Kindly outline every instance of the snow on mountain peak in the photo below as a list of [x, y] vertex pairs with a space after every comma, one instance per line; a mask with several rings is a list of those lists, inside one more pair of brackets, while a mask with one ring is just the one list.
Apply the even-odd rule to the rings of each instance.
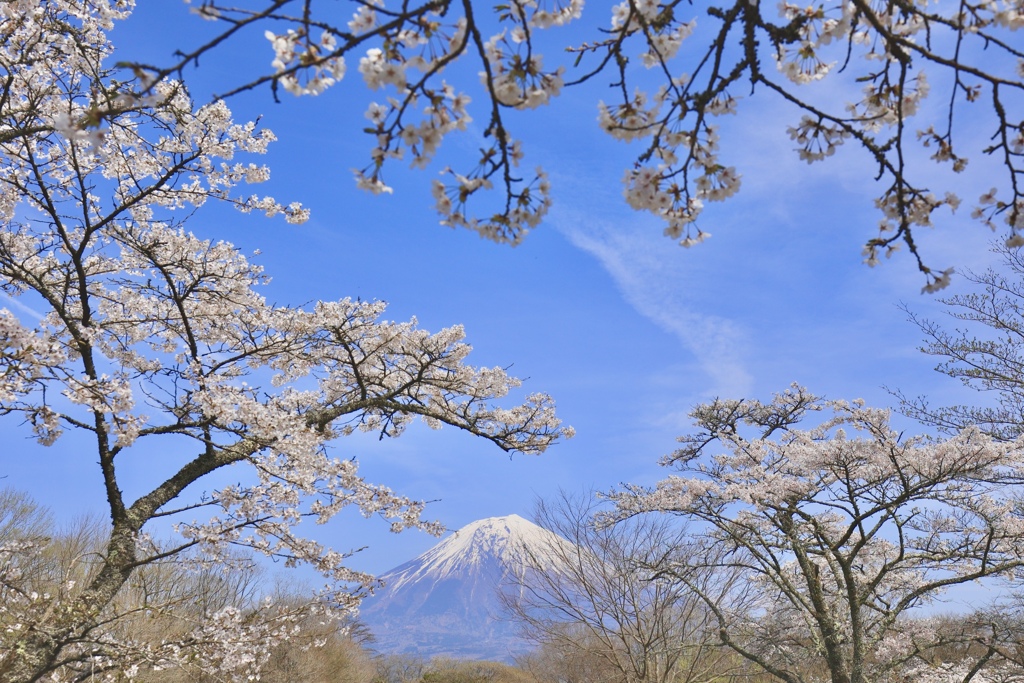
[[548, 567], [559, 564], [554, 552], [556, 548], [569, 542], [559, 536], [538, 526], [516, 514], [487, 518], [467, 524], [417, 558], [394, 569], [381, 576], [387, 592], [393, 592], [405, 585], [426, 579], [435, 582], [476, 572], [496, 564], [505, 570], [516, 571], [524, 565], [524, 552], [530, 553]]
[[504, 607], [500, 595], [504, 588], [538, 568], [559, 570], [564, 562], [558, 558], [571, 558], [575, 547], [563, 538], [514, 514], [475, 521], [457, 530], [422, 555], [379, 576], [384, 587], [365, 602], [361, 616], [376, 638], [380, 652], [416, 654], [422, 656], [451, 656], [508, 661], [529, 649], [531, 644], [520, 637], [517, 625], [503, 616]]

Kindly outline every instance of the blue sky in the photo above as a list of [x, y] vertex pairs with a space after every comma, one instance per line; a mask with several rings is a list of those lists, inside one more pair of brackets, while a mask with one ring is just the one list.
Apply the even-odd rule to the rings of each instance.
[[[295, 305], [347, 296], [388, 301], [390, 319], [417, 318], [427, 330], [463, 323], [477, 364], [511, 366], [512, 374], [526, 379], [525, 390], [549, 392], [579, 436], [538, 457], [508, 457], [495, 448], [449, 429], [437, 433], [418, 426], [396, 441], [361, 435], [337, 443], [338, 457], [357, 457], [367, 478], [411, 496], [433, 501], [428, 514], [454, 529], [481, 517], [518, 513], [528, 517], [535, 498], [566, 488], [610, 488], [621, 482], [652, 483], [667, 473], [655, 463], [688, 428], [687, 412], [696, 403], [716, 396], [766, 398], [796, 381], [830, 397], [863, 398], [876, 406], [892, 403], [883, 385], [930, 396], [937, 402], [978, 399], [932, 369], [932, 361], [916, 350], [921, 335], [897, 306], [901, 301], [928, 315], [942, 315], [934, 297], [918, 293], [924, 281], [907, 254], [872, 270], [861, 263], [860, 249], [875, 227], [873, 168], [853, 150], [844, 150], [823, 164], [808, 166], [797, 158], [784, 129], [800, 118], [769, 97], [741, 101], [739, 116], [723, 121], [723, 156], [744, 175], [740, 194], [707, 210], [701, 224], [714, 237], [687, 251], [663, 236], [657, 220], [630, 210], [622, 200], [620, 179], [637, 149], [608, 139], [596, 126], [598, 86], [567, 92], [550, 106], [512, 118], [530, 160], [551, 172], [555, 205], [546, 221], [514, 250], [436, 224], [428, 183], [446, 161], [477, 148], [480, 129], [447, 139], [440, 161], [424, 172], [390, 171], [394, 195], [371, 196], [355, 189], [350, 169], [364, 166], [372, 142], [360, 132], [366, 105], [372, 100], [351, 63], [347, 80], [317, 98], [296, 99], [283, 93], [280, 105], [264, 89], [229, 102], [239, 121], [257, 117], [280, 138], [265, 159], [274, 174], [265, 190], [284, 202], [299, 201], [313, 210], [311, 221], [300, 226], [205, 206], [189, 224], [197, 235], [231, 241], [245, 251], [262, 250], [259, 261], [273, 279], [265, 293], [272, 302]], [[16, 424], [2, 423], [9, 485], [27, 489], [66, 519], [102, 504], [99, 474], [92, 460], [63, 440], [51, 449], [36, 448]], [[116, 58], [160, 62], [210, 28], [177, 3], [146, 3], [112, 38], [123, 50]], [[427, 549], [437, 540], [415, 531], [391, 536], [385, 523], [345, 514], [311, 534], [342, 549], [371, 546], [351, 561], [355, 568], [380, 573]], [[985, 247], [994, 236], [968, 218], [970, 200], [990, 187], [982, 159], [974, 159], [961, 213], [918, 238], [931, 264], [982, 269], [992, 260]], [[186, 74], [193, 93], [199, 101], [255, 65], [268, 68], [273, 55], [262, 36], [252, 36]], [[818, 97], [844, 97], [840, 85], [826, 85]], [[956, 278], [949, 293], [960, 291], [965, 281]], [[139, 462], [139, 477], [152, 465]]]

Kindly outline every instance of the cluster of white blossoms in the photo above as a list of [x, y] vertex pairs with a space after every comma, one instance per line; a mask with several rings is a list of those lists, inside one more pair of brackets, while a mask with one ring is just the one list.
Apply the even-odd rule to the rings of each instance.
[[407, 149], [412, 157], [412, 166], [421, 168], [427, 166], [438, 150], [445, 136], [455, 131], [465, 130], [472, 119], [465, 110], [471, 99], [443, 81], [439, 90], [424, 89], [421, 96], [408, 95], [407, 100], [411, 105], [425, 99], [428, 104], [422, 109], [422, 118], [416, 124], [407, 117], [395, 115], [392, 108], [375, 102], [371, 103], [365, 115], [374, 126], [378, 139], [378, 145], [372, 152], [373, 164], [366, 169], [356, 172], [357, 185], [376, 194], [393, 191], [380, 179], [380, 172], [386, 159], [391, 158], [402, 159]]
[[0, 309], [0, 401], [12, 401], [18, 396], [29, 392], [40, 375], [39, 368], [55, 368], [61, 366], [67, 359], [65, 352], [56, 341], [27, 328], [9, 311]]
[[0, 623], [3, 627], [0, 643], [7, 641], [13, 636], [28, 628], [32, 622], [33, 613], [44, 610], [48, 595], [29, 590], [10, 590], [23, 584], [28, 577], [26, 569], [32, 566], [24, 559], [32, 556], [38, 551], [40, 539], [18, 538], [11, 534], [0, 543], [0, 592], [4, 599], [0, 601]]
[[[115, 634], [100, 634], [95, 645], [96, 655], [87, 674], [91, 680], [103, 683], [123, 681], [146, 680], [156, 672], [177, 670], [197, 679], [209, 678], [235, 683], [245, 683], [261, 679], [261, 670], [277, 646], [301, 637], [303, 629], [312, 619], [323, 619], [323, 612], [267, 598], [244, 608], [232, 605], [209, 609], [188, 619], [176, 618], [170, 605], [149, 604], [150, 619], [159, 623], [165, 630], [157, 639], [150, 633], [122, 629]], [[58, 673], [41, 679], [46, 683], [70, 683], [77, 678], [73, 675], [65, 677]], [[126, 662], [125, 652], [131, 652], [131, 663]]]
[[368, 87], [374, 91], [386, 85], [392, 85], [399, 89], [404, 89], [406, 82], [405, 68], [406, 64], [400, 61], [386, 58], [383, 51], [377, 48], [371, 48], [359, 61], [359, 71]]
[[906, 680], [911, 680], [921, 683], [961, 683], [965, 680], [969, 680], [973, 683], [1011, 683], [1020, 678], [1019, 669], [1015, 666], [1002, 663], [996, 666], [990, 666], [978, 671], [976, 667], [976, 660], [966, 659], [961, 661], [932, 664], [924, 663], [909, 667], [903, 672]]
[[497, 102], [503, 105], [517, 109], [533, 109], [549, 103], [551, 99], [559, 95], [564, 84], [563, 76], [564, 66], [552, 72], [544, 72], [543, 57], [523, 50], [517, 34], [513, 31], [511, 39], [503, 32], [490, 38], [484, 46], [489, 69], [480, 74], [482, 81]]
[[814, 47], [807, 42], [796, 48], [788, 48], [783, 51], [777, 62], [778, 68], [785, 74], [788, 79], [797, 84], [806, 84], [824, 78], [831, 70], [835, 66], [835, 62], [827, 63], [822, 61]]
[[656, 0], [641, 0], [634, 2], [627, 0], [613, 7], [611, 25], [612, 30], [626, 34], [630, 34], [643, 31], [645, 26], [653, 24], [662, 16], [664, 6]]
[[[662, 132], [661, 136], [666, 142], [659, 152], [663, 163], [653, 166], [643, 166], [627, 171], [624, 177], [626, 202], [634, 209], [648, 211], [658, 216], [666, 223], [665, 235], [680, 240], [682, 246], [689, 247], [708, 238], [710, 234], [696, 227], [695, 222], [703, 209], [705, 201], [721, 201], [736, 193], [740, 186], [740, 177], [734, 167], [722, 166], [718, 160], [718, 138], [716, 126], [706, 125], [700, 137], [681, 132]], [[686, 175], [692, 168], [697, 178], [691, 182], [685, 182]], [[682, 164], [677, 156], [680, 150], [687, 156]]]
[[381, 6], [384, 4], [379, 0], [374, 0], [367, 4], [360, 4], [348, 23], [348, 27], [351, 32], [356, 35], [367, 33], [377, 26], [377, 14], [375, 10], [375, 6]]
[[[512, 244], [520, 242], [530, 228], [537, 227], [551, 206], [550, 184], [543, 169], [538, 166], [530, 183], [517, 188], [515, 194], [511, 196], [503, 211], [486, 218], [478, 218], [468, 212], [466, 205], [470, 198], [479, 190], [493, 188], [485, 161], [474, 175], [468, 178], [446, 168], [442, 173], [453, 178], [454, 182], [434, 181], [432, 187], [436, 210], [442, 217], [442, 225], [469, 228], [494, 241]], [[498, 152], [492, 148], [486, 152], [492, 154]], [[518, 161], [511, 161], [513, 169]]]
[[778, 4], [780, 16], [796, 26], [800, 39], [795, 45], [778, 45], [776, 53], [776, 66], [792, 83], [805, 84], [819, 80], [827, 76], [836, 63], [821, 60], [822, 49], [834, 41], [840, 41], [850, 33], [855, 7], [852, 2], [841, 2], [829, 8], [822, 5], [803, 7], [784, 1]]
[[529, 26], [530, 28], [541, 29], [564, 26], [581, 17], [584, 5], [583, 0], [556, 0], [552, 2], [544, 2], [540, 0], [520, 0], [510, 4], [508, 9], [510, 16], [514, 17], [521, 27]]
[[676, 56], [682, 44], [693, 32], [697, 23], [696, 17], [687, 23], [668, 23], [659, 31], [652, 33], [648, 43], [648, 50], [640, 55], [645, 66], [649, 68], [656, 66]]
[[872, 132], [877, 132], [883, 128], [894, 126], [906, 118], [913, 116], [917, 113], [922, 101], [927, 97], [930, 87], [925, 73], [921, 71], [904, 83], [894, 83], [884, 82], [867, 84], [863, 89], [864, 97], [860, 102], [847, 105], [847, 110], [863, 129]]
[[[598, 105], [598, 125], [615, 139], [627, 142], [641, 140], [649, 142], [648, 154], [658, 159], [660, 163], [638, 163], [623, 175], [624, 197], [631, 208], [653, 213], [666, 223], [665, 233], [687, 248], [711, 236], [694, 225], [706, 201], [720, 201], [739, 190], [740, 180], [735, 168], [720, 165], [717, 156], [718, 140], [716, 128], [699, 119], [695, 128], [687, 128], [687, 114], [693, 101], [688, 89], [691, 82], [690, 76], [680, 74], [653, 95], [639, 88], [619, 104], [611, 106], [602, 101]], [[638, 35], [644, 38], [641, 60], [645, 67], [668, 69], [668, 62], [676, 56], [683, 42], [692, 35], [697, 25], [696, 18], [684, 22], [659, 3], [653, 1], [623, 2], [613, 8], [611, 30], [621, 42]], [[736, 100], [722, 91], [707, 100], [706, 114], [712, 116], [735, 113]]]
[[1006, 247], [1017, 248], [1024, 246], [1024, 198], [1018, 198], [1012, 205], [998, 198], [998, 189], [994, 187], [979, 197], [978, 204], [972, 211], [972, 218], [980, 220], [994, 232], [997, 228], [995, 221], [997, 216], [1002, 215], [1002, 222], [1010, 228], [1010, 235], [1005, 242]]
[[811, 163], [822, 160], [834, 154], [836, 150], [850, 135], [849, 131], [841, 126], [827, 123], [820, 118], [816, 120], [809, 116], [805, 115], [797, 126], [788, 128], [789, 137], [799, 144], [798, 151], [801, 159]]
[[[358, 69], [370, 90], [391, 90], [385, 102], [372, 102], [365, 113], [377, 143], [370, 152], [371, 164], [354, 172], [357, 186], [376, 194], [394, 192], [382, 176], [385, 162], [411, 157], [413, 167], [427, 167], [447, 135], [464, 130], [471, 119], [467, 109], [471, 97], [447, 83], [432, 86], [432, 79], [470, 48], [469, 17], [457, 17], [447, 8], [423, 8], [403, 21], [380, 22], [381, 14], [394, 15], [382, 0], [358, 6], [346, 28], [363, 43], [376, 37], [380, 43], [362, 49]], [[520, 147], [505, 131], [499, 119], [491, 125], [495, 140], [475, 170], [465, 173], [442, 171], [456, 182], [434, 182], [437, 207], [444, 225], [468, 228], [497, 241], [516, 243], [541, 220], [549, 205], [547, 176], [542, 171], [528, 179], [517, 179], [512, 172], [522, 155]], [[550, 102], [563, 88], [564, 67], [545, 71], [541, 55], [530, 51], [530, 32], [563, 26], [582, 16], [582, 0], [528, 0], [511, 3], [500, 12], [500, 19], [511, 26], [491, 35], [480, 50], [483, 83], [490, 98], [503, 108], [531, 109]], [[275, 80], [297, 94], [315, 93], [334, 82], [320, 74], [338, 66], [352, 45], [309, 41], [305, 30], [291, 29], [284, 33], [266, 32], [275, 52]], [[505, 192], [496, 211], [490, 214], [468, 208], [471, 198], [490, 194], [499, 180]], [[299, 87], [297, 75], [311, 68], [318, 70], [308, 80], [317, 87]]]
[[[946, 205], [954, 213], [961, 204], [959, 196], [949, 191], [942, 199], [929, 192], [922, 192], [900, 185], [893, 187], [874, 203], [884, 216], [879, 222], [879, 238], [869, 241], [863, 249], [864, 263], [873, 267], [879, 263], [879, 256], [882, 252], [889, 258], [900, 245], [885, 237], [888, 235], [895, 234], [905, 225], [932, 227], [932, 217], [937, 210]], [[950, 285], [953, 268], [951, 267], [937, 273], [927, 269], [928, 281], [922, 291], [926, 293], [934, 293]]]
[[[409, 55], [395, 49], [369, 48], [360, 61], [360, 72], [371, 89], [390, 88], [397, 92], [383, 103], [372, 102], [365, 113], [377, 142], [371, 153], [371, 164], [354, 172], [358, 187], [377, 194], [394, 192], [382, 177], [386, 160], [405, 158], [407, 151], [413, 167], [424, 168], [431, 162], [446, 136], [465, 129], [472, 120], [467, 109], [472, 98], [442, 80], [439, 88], [428, 85], [428, 79], [467, 46], [466, 19], [447, 25], [440, 21], [420, 21], [417, 28], [405, 28], [397, 35], [397, 43], [410, 50]], [[510, 171], [518, 166], [522, 153], [519, 143], [507, 139], [497, 142], [483, 152], [478, 167], [466, 175], [444, 169], [442, 175], [451, 177], [455, 182], [434, 181], [435, 203], [443, 225], [468, 228], [497, 241], [516, 243], [541, 220], [550, 203], [546, 176], [541, 170], [530, 181], [511, 180]], [[510, 45], [502, 36], [494, 36], [486, 49], [488, 62], [491, 68], [489, 86], [503, 105], [529, 109], [557, 94], [561, 87], [560, 75], [541, 72], [539, 59], [522, 77], [518, 66], [510, 73], [504, 62], [507, 55], [498, 44]], [[471, 198], [494, 188], [494, 177], [502, 178], [506, 191], [502, 208], [488, 217], [475, 216], [466, 209]], [[553, 11], [534, 5], [526, 23], [536, 20], [542, 26], [561, 25], [573, 18], [573, 6]], [[412, 79], [407, 72], [410, 68], [421, 74]]]
[[[104, 617], [116, 616], [119, 610], [145, 617], [123, 623], [111, 622], [91, 632], [84, 664], [59, 667], [37, 678], [42, 683], [69, 683], [85, 679], [99, 683], [116, 683], [128, 680], [152, 680], [157, 672], [176, 669], [189, 677], [241, 683], [259, 679], [260, 669], [277, 645], [297, 637], [310, 642], [301, 632], [305, 625], [328, 617], [326, 610], [290, 599], [280, 600], [245, 596], [245, 590], [257, 587], [257, 571], [250, 561], [236, 555], [222, 567], [213, 567], [196, 553], [147, 567], [124, 588]], [[5, 658], [33, 631], [57, 632], [51, 614], [65, 606], [86, 587], [97, 566], [98, 541], [88, 523], [60, 531], [41, 516], [33, 519], [31, 500], [7, 496], [3, 504], [20, 503], [24, 506], [15, 515], [27, 513], [30, 526], [7, 525], [0, 547], [0, 664], [10, 664]], [[161, 552], [154, 545], [147, 550]]]
[[637, 89], [630, 100], [610, 108], [603, 101], [598, 103], [598, 123], [601, 128], [615, 138], [626, 142], [649, 137], [656, 130], [660, 120], [660, 110], [663, 103], [660, 98], [656, 98], [652, 103], [648, 105], [648, 95], [643, 91]]
[[937, 162], [952, 161], [952, 171], [958, 173], [963, 172], [968, 163], [968, 159], [957, 155], [954, 151], [949, 134], [940, 134], [934, 130], [934, 126], [929, 126], [928, 128], [917, 132], [918, 139], [922, 141], [922, 145], [927, 148], [935, 146], [936, 150], [930, 158]]
[[337, 40], [330, 31], [322, 31], [318, 40], [311, 40], [309, 36], [302, 32], [291, 29], [281, 35], [267, 30], [265, 36], [272, 46], [275, 56], [271, 66], [275, 69], [275, 82], [293, 95], [317, 95], [343, 79], [347, 69], [344, 56], [332, 54], [337, 50]]
[[[83, 89], [75, 98], [55, 89], [42, 89], [36, 61], [12, 70], [10, 90], [16, 101], [32, 101], [32, 116], [59, 135], [39, 137], [31, 158], [22, 153], [24, 139], [17, 136], [0, 143], [7, 181], [1, 193], [5, 219], [10, 220], [18, 200], [17, 179], [33, 176], [39, 163], [56, 182], [53, 198], [60, 201], [72, 195], [67, 186], [78, 174], [95, 174], [116, 184], [116, 195], [137, 215], [144, 217], [155, 207], [174, 209], [188, 206], [197, 207], [210, 199], [228, 200], [243, 211], [259, 210], [271, 216], [283, 213], [289, 222], [302, 223], [309, 214], [299, 203], [282, 204], [267, 196], [238, 197], [234, 192], [238, 185], [263, 183], [270, 175], [265, 165], [230, 163], [238, 153], [263, 154], [275, 137], [271, 131], [257, 127], [255, 123], [235, 123], [226, 104], [219, 101], [195, 108], [183, 84], [177, 81], [92, 83], [91, 70], [75, 70], [71, 60], [59, 66], [68, 90]], [[183, 176], [183, 181], [171, 188], [159, 180], [175, 174]], [[136, 97], [131, 89], [135, 84], [145, 88], [149, 94]], [[11, 130], [26, 123], [21, 119]], [[39, 40], [37, 35], [20, 39]]]

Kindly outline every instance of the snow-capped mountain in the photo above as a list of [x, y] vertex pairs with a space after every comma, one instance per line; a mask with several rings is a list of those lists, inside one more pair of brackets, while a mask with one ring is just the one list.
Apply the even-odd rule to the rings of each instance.
[[557, 566], [558, 560], [552, 549], [568, 542], [517, 515], [479, 520], [463, 527], [420, 556], [383, 574], [384, 587], [365, 602], [360, 616], [377, 637], [376, 648], [382, 652], [509, 661], [514, 655], [528, 650], [528, 645], [518, 637], [517, 626], [504, 616], [498, 595], [511, 571], [519, 574], [525, 571], [524, 558], [527, 552], [546, 566]]

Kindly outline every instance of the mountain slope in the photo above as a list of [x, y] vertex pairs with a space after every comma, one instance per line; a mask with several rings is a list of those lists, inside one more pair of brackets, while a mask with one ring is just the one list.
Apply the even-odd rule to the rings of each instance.
[[420, 556], [381, 575], [385, 587], [365, 603], [360, 615], [377, 637], [376, 648], [383, 652], [509, 661], [515, 655], [528, 649], [528, 645], [518, 637], [516, 625], [503, 618], [498, 592], [510, 572], [521, 573], [525, 570], [524, 554], [528, 552], [547, 566], [557, 566], [558, 560], [550, 550], [566, 541], [516, 515], [479, 520], [460, 529]]

